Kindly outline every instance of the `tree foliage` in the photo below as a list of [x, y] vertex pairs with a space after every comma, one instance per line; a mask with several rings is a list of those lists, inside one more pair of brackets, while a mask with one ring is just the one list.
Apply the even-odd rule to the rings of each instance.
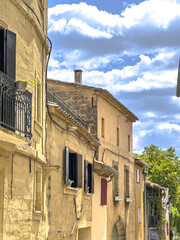
[[175, 149], [171, 147], [166, 150], [163, 150], [158, 147], [154, 145], [150, 145], [149, 147], [145, 147], [143, 153], [137, 156], [149, 164], [148, 173], [148, 180], [149, 180], [160, 185], [164, 187], [169, 188], [170, 200], [171, 203], [178, 208], [178, 209], [180, 213], [180, 162], [178, 157], [175, 153]]
[[143, 154], [136, 154], [134, 155], [138, 157], [145, 161], [149, 166], [148, 171], [148, 175], [147, 179], [162, 186], [163, 187], [169, 188], [170, 200], [170, 201], [173, 205], [173, 207], [171, 207], [172, 221], [173, 228], [180, 234], [180, 161], [178, 157], [175, 153], [175, 149], [171, 147], [166, 150], [163, 150], [158, 147], [154, 145], [150, 145], [149, 147], [145, 147], [143, 152], [141, 153]]

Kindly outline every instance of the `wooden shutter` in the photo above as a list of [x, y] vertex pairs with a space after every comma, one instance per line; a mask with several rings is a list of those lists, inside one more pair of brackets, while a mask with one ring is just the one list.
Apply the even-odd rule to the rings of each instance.
[[94, 169], [92, 164], [91, 173], [91, 193], [94, 193]]
[[0, 71], [4, 72], [5, 74], [5, 31], [6, 30], [2, 29], [0, 31]]
[[82, 155], [77, 154], [77, 187], [82, 188]]
[[141, 182], [140, 181], [140, 172], [138, 168], [136, 174], [137, 172], [136, 176], [137, 174], [137, 183]]
[[6, 46], [7, 44], [6, 49], [6, 74], [10, 77], [15, 80], [16, 72], [16, 34], [8, 30], [6, 30]]
[[102, 178], [101, 181], [101, 205], [107, 205], [107, 180]]
[[84, 160], [84, 191], [87, 192], [88, 190], [88, 161], [86, 160]]
[[8, 30], [3, 29], [1, 30], [0, 31], [0, 70], [10, 77], [15, 80], [16, 70], [16, 34]]
[[128, 197], [129, 197], [129, 167], [128, 166], [124, 166], [124, 186], [125, 198]]
[[69, 176], [69, 151], [68, 147], [65, 147], [64, 162], [64, 176], [65, 184], [68, 184]]

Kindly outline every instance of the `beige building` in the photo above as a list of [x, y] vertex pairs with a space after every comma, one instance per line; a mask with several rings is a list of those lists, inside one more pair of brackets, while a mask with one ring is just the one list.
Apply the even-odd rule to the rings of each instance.
[[[95, 192], [92, 198], [93, 207], [92, 212], [93, 219], [92, 228], [93, 240], [106, 239], [120, 240], [124, 239], [129, 240], [136, 239], [136, 215], [135, 166], [135, 161], [132, 152], [132, 125], [137, 119], [137, 117], [118, 101], [106, 90], [82, 85], [82, 70], [75, 70], [75, 83], [71, 83], [48, 80], [48, 86], [67, 103], [80, 115], [88, 122], [88, 127], [91, 135], [99, 141], [100, 145], [96, 153], [96, 160], [99, 162], [94, 164], [95, 178]], [[98, 168], [105, 169], [109, 169], [109, 173], [99, 171]], [[98, 193], [96, 195], [96, 188]]]
[[88, 133], [86, 122], [65, 103], [60, 98], [53, 95], [50, 91], [49, 100], [50, 98], [57, 103], [49, 102], [49, 108], [47, 120], [47, 152], [50, 165], [59, 165], [60, 167], [59, 171], [53, 174], [49, 179], [48, 189], [49, 189], [48, 195], [49, 217], [50, 228], [49, 239], [68, 239], [89, 240], [93, 239], [92, 236], [92, 196], [94, 192], [94, 155], [99, 142]]
[[145, 208], [146, 204], [145, 199], [145, 185], [147, 172], [148, 164], [144, 162], [144, 161], [140, 159], [135, 157], [135, 182], [136, 198], [135, 203], [136, 201], [136, 218], [135, 223], [136, 221], [136, 240], [144, 240], [145, 238]]
[[[47, 0], [32, 1], [6, 0], [1, 0], [0, 15], [0, 239], [6, 240], [17, 239], [15, 240], [43, 239], [47, 239], [49, 229], [48, 224], [46, 198], [46, 192], [47, 176], [49, 172], [46, 166], [45, 135], [45, 85], [46, 57], [48, 53], [48, 44], [46, 36], [47, 32]], [[20, 86], [25, 83], [24, 78], [29, 82], [27, 90], [22, 92]], [[15, 81], [21, 81], [19, 86]]]

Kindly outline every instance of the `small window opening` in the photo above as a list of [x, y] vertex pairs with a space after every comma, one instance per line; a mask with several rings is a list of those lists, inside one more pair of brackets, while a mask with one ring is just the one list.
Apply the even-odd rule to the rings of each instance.
[[117, 146], [119, 146], [119, 128], [117, 126]]
[[91, 98], [91, 104], [93, 110], [94, 107], [94, 97]]
[[130, 135], [128, 135], [128, 150], [130, 153]]
[[104, 138], [104, 137], [105, 133], [104, 135], [105, 127], [105, 122], [104, 118], [102, 118], [101, 123], [101, 137]]

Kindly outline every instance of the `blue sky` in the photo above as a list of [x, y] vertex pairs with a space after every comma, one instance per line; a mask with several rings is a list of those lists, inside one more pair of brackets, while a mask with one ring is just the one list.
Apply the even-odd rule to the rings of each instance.
[[176, 97], [177, 70], [180, 53], [180, 0], [149, 0], [145, 1], [131, 0], [89, 0], [85, 1], [73, 0], [49, 0], [48, 19], [49, 23], [48, 34], [53, 43], [53, 48], [48, 73], [49, 78], [57, 79], [70, 82], [74, 82], [74, 74], [73, 69], [83, 69], [83, 84], [106, 88], [112, 94], [135, 114], [140, 119], [134, 125], [134, 138], [133, 144], [134, 152], [140, 153], [144, 147], [154, 144], [163, 149], [173, 146], [176, 150], [176, 152], [180, 157], [180, 99]]

